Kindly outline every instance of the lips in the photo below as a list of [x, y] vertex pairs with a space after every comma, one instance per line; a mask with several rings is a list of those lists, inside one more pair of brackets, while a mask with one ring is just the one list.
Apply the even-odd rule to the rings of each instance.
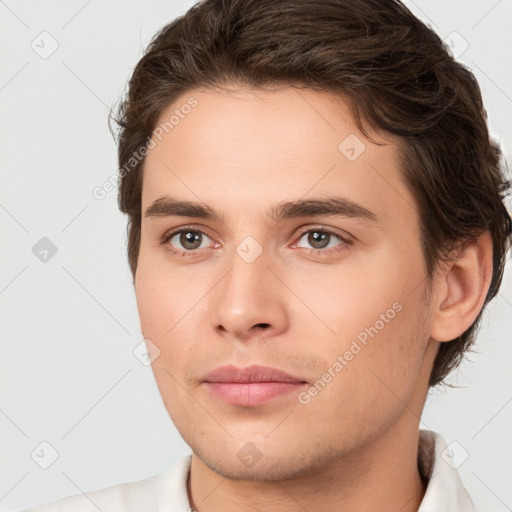
[[240, 368], [230, 365], [217, 368], [203, 377], [202, 382], [208, 392], [232, 405], [251, 406], [256, 406], [277, 398], [299, 391], [307, 383], [303, 380], [292, 376], [278, 369], [260, 366], [252, 366], [245, 368]]
[[232, 365], [219, 367], [207, 374], [203, 379], [204, 382], [231, 383], [281, 382], [284, 383], [304, 383], [305, 381], [301, 379], [293, 377], [286, 373], [277, 369], [261, 366], [254, 365], [246, 368], [238, 368]]

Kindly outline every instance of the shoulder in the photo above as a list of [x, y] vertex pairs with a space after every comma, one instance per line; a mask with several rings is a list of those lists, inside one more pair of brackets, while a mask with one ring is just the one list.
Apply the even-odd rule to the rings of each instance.
[[183, 473], [188, 467], [190, 456], [182, 458], [166, 469], [163, 473], [139, 480], [120, 484], [69, 496], [32, 508], [23, 510], [22, 512], [99, 512], [132, 512], [158, 510], [163, 481], [173, 480], [176, 487], [182, 487], [182, 479]]

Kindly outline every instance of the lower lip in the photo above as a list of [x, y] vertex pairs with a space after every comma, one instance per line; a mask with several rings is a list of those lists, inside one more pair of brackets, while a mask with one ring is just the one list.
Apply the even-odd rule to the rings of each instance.
[[230, 383], [210, 382], [205, 382], [206, 387], [210, 392], [228, 403], [233, 405], [250, 406], [255, 406], [269, 401], [275, 398], [295, 392], [298, 392], [304, 385], [303, 383], [275, 382]]

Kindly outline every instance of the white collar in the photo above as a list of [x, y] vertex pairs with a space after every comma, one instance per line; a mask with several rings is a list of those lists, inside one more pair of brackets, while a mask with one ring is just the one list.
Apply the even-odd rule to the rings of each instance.
[[450, 462], [451, 455], [442, 436], [432, 431], [426, 430], [420, 430], [418, 459], [420, 469], [429, 480], [426, 491], [418, 512], [440, 512], [444, 511], [455, 512], [475, 512], [475, 508], [467, 491], [463, 485], [457, 471]]
[[[447, 461], [447, 447], [443, 438], [437, 433], [427, 430], [419, 430], [419, 450], [418, 457], [420, 470], [428, 480], [427, 489], [418, 512], [475, 512], [474, 506], [456, 470]], [[191, 462], [191, 454], [181, 458], [174, 464], [158, 476], [157, 487], [157, 512], [188, 512], [190, 508], [187, 491], [187, 480]]]

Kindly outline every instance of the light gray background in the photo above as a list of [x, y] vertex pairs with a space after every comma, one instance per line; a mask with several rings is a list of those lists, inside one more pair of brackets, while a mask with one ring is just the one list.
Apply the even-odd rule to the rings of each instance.
[[[115, 189], [99, 202], [91, 193], [116, 173], [116, 148], [107, 126], [108, 109], [116, 102], [152, 34], [194, 3], [190, 1], [0, 1], [0, 38], [2, 49], [0, 64], [1, 149], [0, 228], [1, 238], [0, 293], [1, 351], [0, 384], [0, 509], [17, 510], [68, 495], [150, 476], [159, 472], [189, 450], [176, 432], [163, 406], [151, 372], [132, 353], [142, 340], [125, 249], [125, 220], [117, 209]], [[459, 387], [432, 392], [421, 425], [440, 432], [452, 446], [455, 462], [465, 459], [458, 469], [479, 510], [501, 512], [512, 508], [512, 371], [512, 272], [509, 266], [500, 295], [486, 314], [475, 353], [451, 379]], [[493, 135], [503, 142], [510, 163], [512, 143], [512, 74], [510, 62], [512, 7], [511, 0], [413, 0], [406, 4], [442, 36], [450, 39], [461, 60], [474, 70], [483, 90]], [[46, 236], [59, 248], [57, 254], [44, 264], [32, 252], [33, 245]], [[47, 469], [42, 469], [30, 456], [42, 463], [49, 462], [52, 452], [42, 441], [49, 443], [58, 453], [58, 459]], [[50, 51], [54, 39], [59, 48], [45, 59], [39, 53]]]

